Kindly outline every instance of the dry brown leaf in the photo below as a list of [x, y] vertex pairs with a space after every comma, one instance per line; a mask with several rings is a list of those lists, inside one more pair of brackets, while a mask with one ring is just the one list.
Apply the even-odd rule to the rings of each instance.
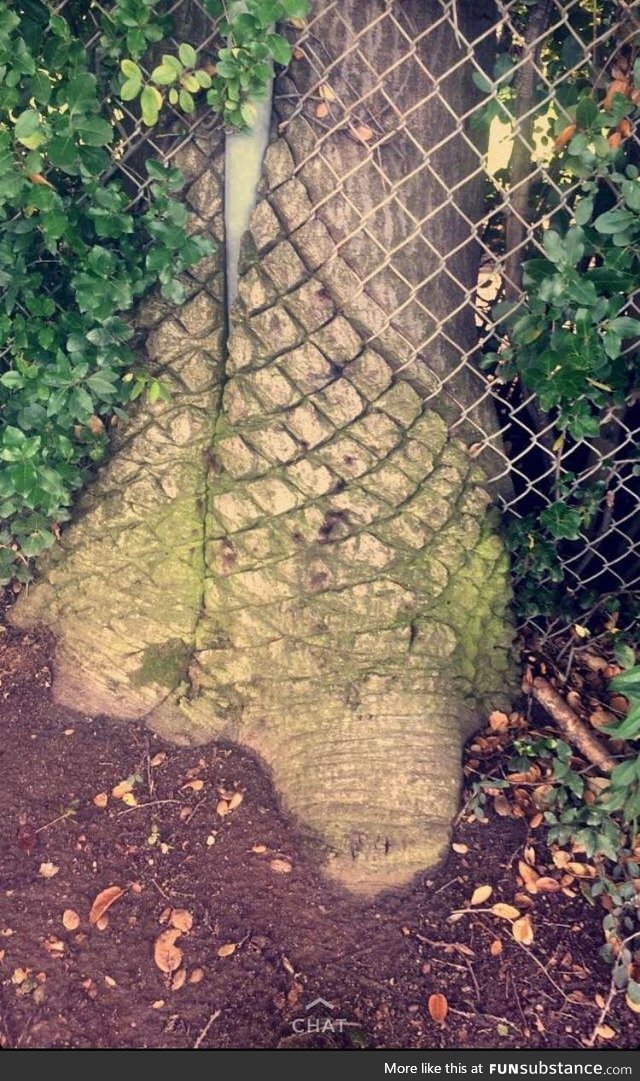
[[183, 953], [181, 949], [176, 946], [177, 939], [181, 936], [181, 931], [177, 928], [171, 928], [161, 933], [156, 940], [154, 947], [154, 960], [157, 967], [163, 972], [169, 975], [179, 969], [183, 958]]
[[171, 926], [185, 933], [190, 931], [193, 925], [193, 916], [188, 910], [176, 909], [171, 913], [170, 920]]
[[577, 125], [573, 123], [566, 126], [558, 136], [555, 141], [554, 147], [558, 151], [562, 149], [573, 137], [576, 133], [577, 129]]
[[151, 1006], [151, 1008], [157, 1010], [162, 1009], [165, 1005], [165, 1000], [160, 999], [154, 1001]]
[[492, 894], [493, 888], [489, 885], [483, 885], [475, 888], [470, 900], [470, 905], [474, 906], [482, 904], [488, 900]]
[[168, 906], [163, 909], [158, 918], [158, 922], [163, 925], [169, 922], [173, 911], [171, 907]]
[[536, 870], [520, 859], [518, 863], [518, 871], [523, 881], [526, 890], [534, 895], [537, 891], [537, 881], [539, 876]]
[[640, 1003], [633, 1001], [628, 994], [625, 997], [625, 1002], [628, 1008], [633, 1012], [640, 1015]]
[[195, 792], [201, 791], [204, 786], [204, 781], [200, 779], [195, 779], [185, 783], [181, 787], [182, 790], [187, 789], [193, 790]]
[[534, 939], [534, 932], [532, 923], [529, 914], [521, 917], [512, 924], [512, 933], [515, 940], [524, 945], [530, 945]]
[[495, 939], [491, 944], [489, 950], [490, 954], [495, 957], [500, 955], [502, 951], [503, 947], [501, 939]]
[[102, 932], [106, 930], [109, 924], [109, 919], [108, 915], [103, 915], [96, 922], [95, 926], [98, 931]]
[[446, 1018], [448, 1011], [448, 1001], [444, 994], [440, 993], [435, 993], [430, 995], [428, 1002], [428, 1010], [431, 1017], [437, 1024], [443, 1024]]
[[587, 878], [595, 877], [596, 873], [595, 867], [587, 864], [583, 864], [576, 861], [570, 861], [566, 866], [567, 870], [576, 877]]
[[499, 711], [494, 711], [489, 715], [488, 722], [489, 728], [493, 731], [506, 731], [509, 726], [509, 719], [506, 713]]
[[558, 892], [561, 888], [560, 883], [555, 879], [549, 876], [542, 876], [537, 881], [537, 890], [541, 892]]
[[40, 864], [39, 870], [39, 874], [46, 879], [49, 879], [58, 874], [60, 868], [52, 862], [44, 862]]
[[541, 812], [537, 812], [529, 821], [529, 827], [532, 829], [537, 829], [542, 824], [544, 820], [544, 816]]
[[117, 986], [117, 981], [112, 977], [108, 975], [105, 975], [104, 980], [105, 984], [110, 987], [113, 988]]
[[276, 858], [270, 861], [270, 866], [273, 871], [280, 874], [286, 874], [292, 872], [292, 864], [287, 860], [280, 858]]
[[602, 108], [606, 111], [611, 107], [615, 94], [620, 93], [627, 97], [630, 89], [629, 83], [625, 80], [616, 79], [612, 81], [608, 87], [606, 95], [602, 104]]
[[237, 947], [237, 943], [232, 942], [223, 945], [219, 947], [217, 951], [217, 955], [221, 958], [225, 958], [233, 955], [236, 951]]
[[107, 806], [108, 800], [108, 794], [104, 792], [96, 794], [93, 799], [94, 804], [99, 808], [103, 808]]
[[327, 101], [333, 101], [336, 99], [336, 95], [334, 91], [330, 85], [326, 83], [320, 85], [319, 89], [319, 93], [320, 97]]
[[161, 765], [166, 761], [167, 757], [166, 752], [159, 752], [150, 759], [150, 766], [155, 768]]
[[189, 984], [196, 984], [200, 983], [203, 979], [205, 974], [204, 969], [198, 967], [191, 972], [189, 976]]
[[598, 1026], [596, 1031], [598, 1036], [602, 1039], [607, 1040], [614, 1038], [617, 1034], [615, 1030], [611, 1026], [604, 1024]]
[[512, 920], [518, 919], [522, 913], [516, 908], [508, 904], [499, 902], [493, 905], [491, 909], [491, 912], [501, 918]]
[[252, 847], [252, 852], [259, 854], [263, 854], [267, 852], [267, 846], [263, 844], [259, 844]]
[[176, 991], [180, 990], [184, 985], [186, 981], [186, 968], [180, 968], [175, 974], [172, 980], [171, 985], [171, 990]]
[[62, 923], [66, 930], [72, 931], [77, 929], [81, 922], [79, 914], [75, 911], [67, 908], [63, 913], [62, 918]]
[[511, 807], [508, 801], [504, 795], [501, 793], [494, 798], [493, 805], [494, 809], [497, 814], [502, 817], [511, 817]]
[[229, 812], [229, 804], [227, 800], [221, 799], [218, 803], [216, 807], [216, 811], [219, 816], [222, 817], [226, 816]]
[[133, 781], [126, 779], [114, 786], [111, 793], [114, 798], [122, 799], [124, 795], [131, 792], [133, 788]]
[[566, 867], [571, 860], [570, 854], [561, 849], [552, 853], [552, 861], [557, 868], [562, 869]]
[[599, 706], [589, 716], [589, 722], [595, 727], [601, 727], [613, 723], [616, 719], [613, 714]]
[[97, 895], [91, 907], [89, 918], [89, 922], [91, 926], [96, 926], [107, 911], [119, 898], [123, 896], [124, 890], [120, 887], [116, 885], [106, 888]]
[[329, 113], [329, 107], [325, 102], [321, 102], [316, 105], [315, 114], [318, 119], [324, 119]]
[[458, 843], [452, 843], [452, 850], [459, 854], [465, 854], [469, 852], [469, 848], [466, 844]]
[[370, 141], [374, 136], [373, 130], [368, 126], [364, 124], [359, 124], [352, 127], [353, 134], [359, 139], [365, 142]]
[[229, 802], [229, 811], [233, 811], [239, 807], [243, 801], [244, 797], [241, 792], [235, 792], [231, 798]]

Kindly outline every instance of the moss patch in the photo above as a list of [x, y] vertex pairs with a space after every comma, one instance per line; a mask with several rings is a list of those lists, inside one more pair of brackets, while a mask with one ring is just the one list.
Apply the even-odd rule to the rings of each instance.
[[136, 686], [144, 686], [155, 683], [172, 690], [186, 679], [192, 648], [181, 639], [173, 638], [161, 644], [147, 646], [142, 655], [142, 664], [130, 681]]

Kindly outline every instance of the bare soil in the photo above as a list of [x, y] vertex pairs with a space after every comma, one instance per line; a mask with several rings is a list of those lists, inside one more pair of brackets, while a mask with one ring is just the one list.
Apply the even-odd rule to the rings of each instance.
[[[282, 814], [265, 767], [243, 749], [219, 744], [189, 750], [168, 745], [138, 725], [79, 714], [57, 706], [51, 698], [51, 643], [46, 636], [0, 632], [0, 1044], [5, 1047], [181, 1048], [364, 1047], [393, 1048], [580, 1047], [592, 1031], [609, 988], [610, 969], [599, 957], [602, 911], [590, 905], [579, 889], [529, 895], [518, 880], [518, 861], [531, 856], [541, 874], [557, 875], [539, 830], [532, 830], [525, 819], [491, 813], [486, 825], [462, 815], [453, 839], [456, 847], [436, 871], [420, 876], [411, 888], [364, 904], [328, 884], [295, 826]], [[628, 1049], [640, 1044], [638, 1018], [616, 1000], [606, 1022], [614, 1034], [596, 1046]], [[528, 946], [515, 940], [510, 923], [487, 910], [499, 900], [530, 914], [535, 939]], [[173, 923], [184, 928], [168, 953], [169, 975], [154, 960], [154, 943]], [[88, 919], [96, 896], [114, 885], [123, 891], [97, 926]], [[445, 995], [448, 1011], [443, 1021], [433, 1020], [427, 1004], [433, 994]], [[483, 884], [493, 888], [489, 904], [469, 905], [474, 890]], [[333, 1006], [306, 1007], [319, 996]]]

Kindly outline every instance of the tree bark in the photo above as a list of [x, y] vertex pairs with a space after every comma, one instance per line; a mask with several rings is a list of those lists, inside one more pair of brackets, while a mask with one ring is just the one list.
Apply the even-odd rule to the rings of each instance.
[[[187, 308], [160, 316], [146, 343], [149, 354], [175, 382], [171, 403], [143, 408], [28, 597], [19, 604], [14, 618], [24, 625], [42, 618], [58, 632], [57, 697], [86, 711], [140, 718], [178, 741], [237, 740], [258, 752], [269, 766], [283, 804], [323, 846], [330, 875], [351, 889], [368, 893], [404, 883], [443, 854], [459, 793], [461, 745], [489, 704], [494, 708], [510, 689], [507, 561], [488, 504], [486, 473], [469, 455], [463, 437], [496, 429], [469, 364], [476, 337], [471, 300], [479, 265], [473, 225], [484, 213], [478, 155], [455, 117], [466, 115], [476, 99], [464, 51], [437, 0], [385, 3], [381, 0], [316, 0], [300, 58], [276, 90], [277, 130], [266, 157], [263, 188], [245, 243], [239, 288], [226, 349], [220, 252], [197, 270]], [[195, 143], [178, 162], [189, 172], [193, 228], [218, 233], [222, 162], [218, 146]], [[488, 47], [493, 6], [478, 1], [460, 22], [481, 58]]]

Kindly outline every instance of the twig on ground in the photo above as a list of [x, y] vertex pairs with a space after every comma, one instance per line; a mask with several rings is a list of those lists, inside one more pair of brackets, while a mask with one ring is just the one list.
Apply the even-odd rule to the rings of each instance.
[[556, 723], [565, 738], [585, 756], [589, 761], [603, 772], [609, 773], [616, 767], [616, 761], [609, 754], [597, 736], [587, 728], [577, 715], [545, 678], [539, 676], [534, 678], [529, 692], [543, 707]]
[[198, 1049], [207, 1035], [212, 1025], [221, 1014], [221, 1010], [217, 1009], [213, 1014], [211, 1014], [196, 1040], [193, 1046], [194, 1049]]
[[161, 800], [157, 800], [129, 807], [118, 813], [117, 817], [139, 810], [162, 804], [181, 804], [182, 800], [170, 799], [165, 799]]
[[[615, 967], [612, 975], [608, 994], [598, 1018], [590, 1035], [585, 1042], [585, 1046], [589, 1047], [593, 1047], [599, 1034], [599, 1030], [607, 1016], [610, 1010], [614, 1000], [617, 995], [619, 990], [615, 982]], [[622, 949], [635, 939], [640, 938], [640, 932], [635, 932], [622, 941], [619, 948]]]

